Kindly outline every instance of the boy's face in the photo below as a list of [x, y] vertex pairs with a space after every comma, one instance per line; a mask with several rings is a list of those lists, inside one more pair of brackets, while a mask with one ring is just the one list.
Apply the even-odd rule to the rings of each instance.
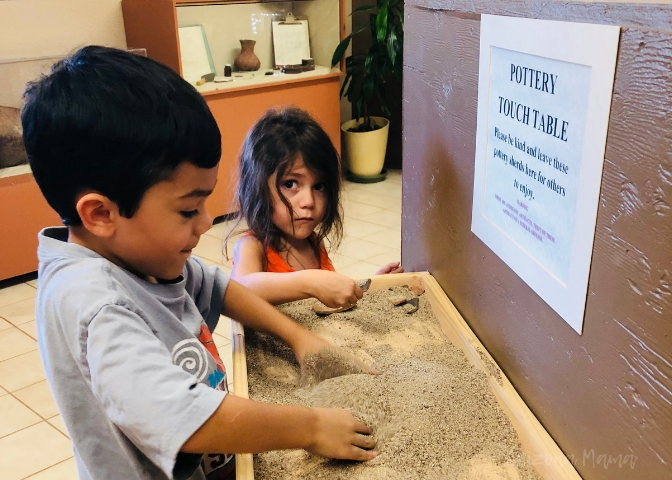
[[136, 213], [130, 218], [118, 217], [111, 250], [115, 263], [144, 277], [172, 280], [180, 275], [187, 260], [200, 238], [212, 225], [212, 219], [205, 210], [205, 200], [212, 192], [216, 184], [218, 167], [207, 169], [197, 167], [186, 161], [179, 165], [170, 179], [152, 186], [145, 194]]
[[280, 179], [280, 192], [288, 201], [292, 207], [294, 215], [293, 221], [287, 208], [278, 194], [276, 187], [276, 173], [269, 178], [269, 186], [273, 200], [273, 222], [276, 227], [281, 230], [288, 240], [297, 239], [302, 240], [308, 237], [322, 221], [326, 207], [326, 196], [324, 182], [317, 178], [305, 165], [303, 159], [299, 156], [285, 174]]

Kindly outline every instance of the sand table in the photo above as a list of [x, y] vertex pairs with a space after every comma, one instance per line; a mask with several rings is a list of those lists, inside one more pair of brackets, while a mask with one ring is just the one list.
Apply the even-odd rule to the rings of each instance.
[[[419, 297], [419, 310], [409, 316], [401, 306], [393, 306], [386, 298], [397, 295], [414, 296], [406, 287], [368, 292], [355, 309], [319, 318], [312, 310], [313, 300], [298, 301], [279, 307], [282, 311], [340, 348], [307, 359], [307, 366], [301, 372], [288, 346], [266, 335], [247, 331], [246, 342], [250, 398], [271, 402], [346, 408], [373, 428], [379, 454], [376, 459], [365, 463], [330, 460], [300, 451], [270, 452], [254, 456], [255, 478], [276, 480], [301, 478], [320, 479], [526, 479], [539, 478], [521, 449], [515, 431], [488, 387], [485, 374], [471, 365], [464, 354], [445, 339], [425, 297]], [[381, 371], [379, 376], [359, 372], [369, 364]]]

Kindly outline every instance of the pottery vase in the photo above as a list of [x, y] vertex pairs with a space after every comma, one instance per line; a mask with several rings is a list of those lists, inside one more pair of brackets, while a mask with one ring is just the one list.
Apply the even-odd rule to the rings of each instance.
[[239, 71], [257, 71], [260, 67], [260, 61], [254, 52], [255, 40], [239, 40], [241, 45], [241, 51], [235, 59], [234, 62], [234, 67]]

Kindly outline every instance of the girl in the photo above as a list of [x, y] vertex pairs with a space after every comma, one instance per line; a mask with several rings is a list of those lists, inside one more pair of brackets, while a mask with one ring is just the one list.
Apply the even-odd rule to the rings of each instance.
[[[271, 303], [278, 304], [314, 296], [327, 306], [335, 308], [353, 306], [362, 295], [360, 287], [349, 277], [336, 273], [323, 242], [329, 235], [331, 248], [337, 247], [342, 237], [342, 224], [339, 198], [341, 182], [340, 162], [337, 153], [326, 132], [305, 112], [296, 108], [268, 111], [250, 131], [244, 143], [240, 160], [240, 177], [237, 194], [240, 210], [238, 221], [245, 220], [249, 230], [234, 246], [234, 264], [231, 277], [251, 289]], [[376, 274], [404, 272], [399, 262], [392, 262], [379, 269]]]

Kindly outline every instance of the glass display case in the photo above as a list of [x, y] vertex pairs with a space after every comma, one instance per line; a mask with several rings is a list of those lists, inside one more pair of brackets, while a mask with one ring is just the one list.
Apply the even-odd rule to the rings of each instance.
[[[233, 201], [238, 163], [238, 153], [248, 130], [268, 108], [292, 105], [308, 111], [322, 126], [340, 153], [340, 102], [339, 93], [341, 68], [330, 66], [332, 54], [345, 33], [344, 16], [345, 0], [315, 0], [295, 2], [246, 2], [155, 0], [121, 0], [128, 48], [145, 48], [149, 57], [161, 62], [183, 75], [182, 58], [189, 60], [180, 43], [179, 27], [202, 25], [217, 81], [208, 81], [196, 87], [203, 95], [218, 123], [222, 136], [222, 156], [217, 187], [207, 203], [208, 211], [215, 217], [234, 212], [238, 209]], [[284, 20], [290, 12], [299, 20], [307, 20], [309, 34], [310, 54], [316, 69], [299, 73], [285, 73], [275, 68], [272, 28], [272, 22]], [[243, 72], [233, 70], [231, 80], [223, 81], [225, 64], [233, 65], [241, 49], [240, 43], [243, 39], [256, 41], [254, 51], [260, 62], [260, 70]]]

